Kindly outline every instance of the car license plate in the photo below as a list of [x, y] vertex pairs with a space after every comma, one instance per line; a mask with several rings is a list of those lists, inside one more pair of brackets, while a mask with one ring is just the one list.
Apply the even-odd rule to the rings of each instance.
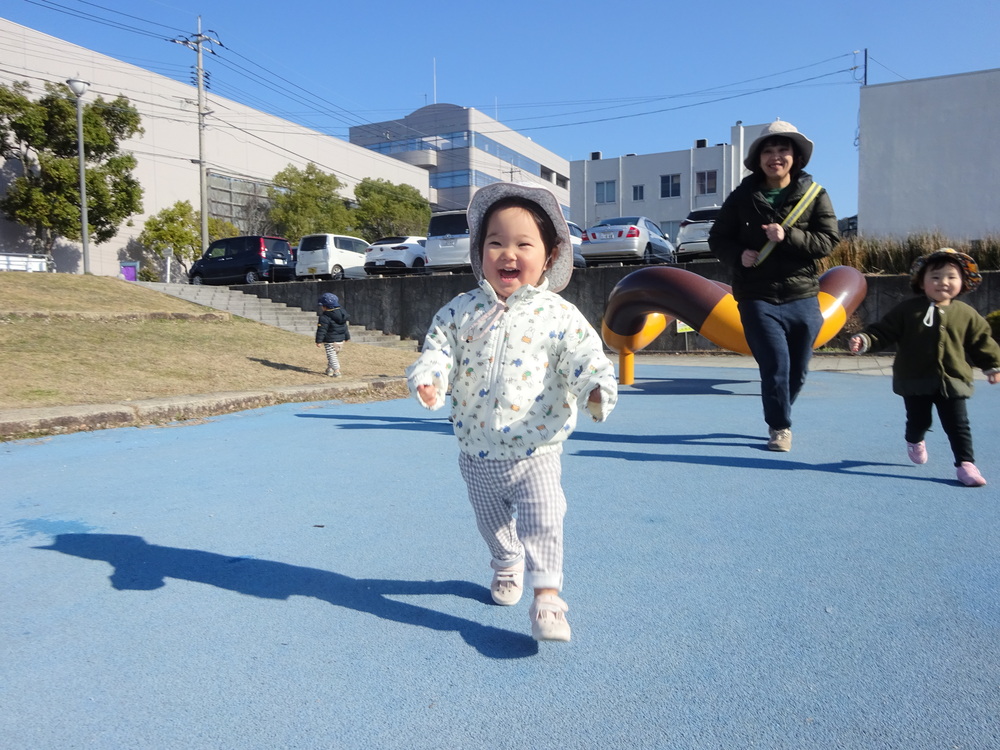
[[317, 270], [315, 267], [309, 267], [307, 270], [309, 275], [313, 275], [316, 274]]
[[384, 266], [385, 262], [385, 260], [383, 259], [379, 259], [375, 261], [375, 265], [378, 266]]
[[614, 233], [612, 232], [601, 232], [600, 234], [600, 238], [606, 240], [615, 238], [614, 237]]
[[282, 258], [275, 258], [272, 262], [276, 265], [284, 265], [286, 261]]

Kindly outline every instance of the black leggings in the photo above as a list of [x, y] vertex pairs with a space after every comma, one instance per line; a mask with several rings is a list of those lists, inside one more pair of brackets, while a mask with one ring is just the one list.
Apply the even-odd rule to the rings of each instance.
[[932, 406], [936, 408], [943, 429], [949, 439], [957, 467], [964, 462], [974, 463], [974, 457], [971, 431], [967, 413], [966, 398], [949, 398], [942, 395], [932, 396], [904, 396], [906, 419], [905, 440], [910, 443], [917, 443], [923, 440], [932, 423]]

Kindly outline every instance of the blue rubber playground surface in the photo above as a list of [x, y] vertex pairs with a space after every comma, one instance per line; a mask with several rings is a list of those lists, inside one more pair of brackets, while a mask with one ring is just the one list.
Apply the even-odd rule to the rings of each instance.
[[447, 420], [410, 402], [289, 404], [163, 427], [116, 429], [0, 445], [0, 746], [12, 750], [71, 748], [436, 748], [806, 748], [999, 748], [1000, 733], [1000, 388], [980, 383], [970, 404], [978, 465], [991, 484], [977, 489], [958, 485], [944, 433], [928, 435], [929, 464], [909, 464], [902, 438], [903, 409], [886, 376], [814, 371], [796, 407], [792, 453], [767, 453], [756, 369], [639, 364], [608, 423], [582, 421], [563, 454], [567, 497], [565, 590], [574, 639], [566, 645], [531, 640], [527, 597], [510, 609], [490, 604], [488, 555], [475, 527], [457, 466], [457, 446]]

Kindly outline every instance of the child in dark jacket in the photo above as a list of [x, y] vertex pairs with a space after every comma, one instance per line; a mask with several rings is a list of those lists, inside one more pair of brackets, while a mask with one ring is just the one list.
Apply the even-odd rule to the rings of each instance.
[[987, 483], [975, 465], [966, 401], [973, 393], [973, 370], [969, 363], [983, 370], [990, 384], [1000, 382], [1000, 345], [992, 338], [989, 324], [973, 307], [955, 299], [959, 294], [975, 289], [981, 281], [977, 265], [970, 256], [950, 248], [944, 248], [916, 260], [911, 270], [911, 287], [919, 296], [904, 301], [888, 312], [885, 317], [849, 339], [849, 351], [858, 354], [896, 344], [897, 348], [893, 366], [893, 391], [903, 397], [906, 411], [905, 439], [910, 460], [917, 464], [925, 464], [928, 456], [924, 438], [932, 423], [932, 407], [936, 407], [940, 421], [953, 450], [958, 480], [966, 486], [982, 486]]
[[338, 355], [342, 350], [344, 342], [350, 340], [350, 332], [347, 324], [349, 319], [347, 312], [341, 307], [337, 295], [330, 293], [323, 293], [318, 302], [321, 308], [315, 341], [317, 346], [325, 346], [328, 365], [325, 374], [332, 377], [341, 377], [340, 363]]

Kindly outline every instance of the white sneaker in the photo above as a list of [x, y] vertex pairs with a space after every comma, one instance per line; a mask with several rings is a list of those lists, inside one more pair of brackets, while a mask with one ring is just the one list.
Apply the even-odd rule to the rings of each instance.
[[553, 594], [542, 594], [535, 597], [529, 612], [532, 629], [532, 637], [537, 641], [569, 641], [571, 637], [571, 630], [564, 613], [568, 611], [568, 605], [559, 597]]
[[521, 598], [523, 591], [524, 560], [512, 566], [506, 567], [499, 567], [495, 561], [491, 561], [491, 566], [495, 571], [491, 585], [491, 594], [494, 602], [499, 605], [508, 606], [516, 604]]

